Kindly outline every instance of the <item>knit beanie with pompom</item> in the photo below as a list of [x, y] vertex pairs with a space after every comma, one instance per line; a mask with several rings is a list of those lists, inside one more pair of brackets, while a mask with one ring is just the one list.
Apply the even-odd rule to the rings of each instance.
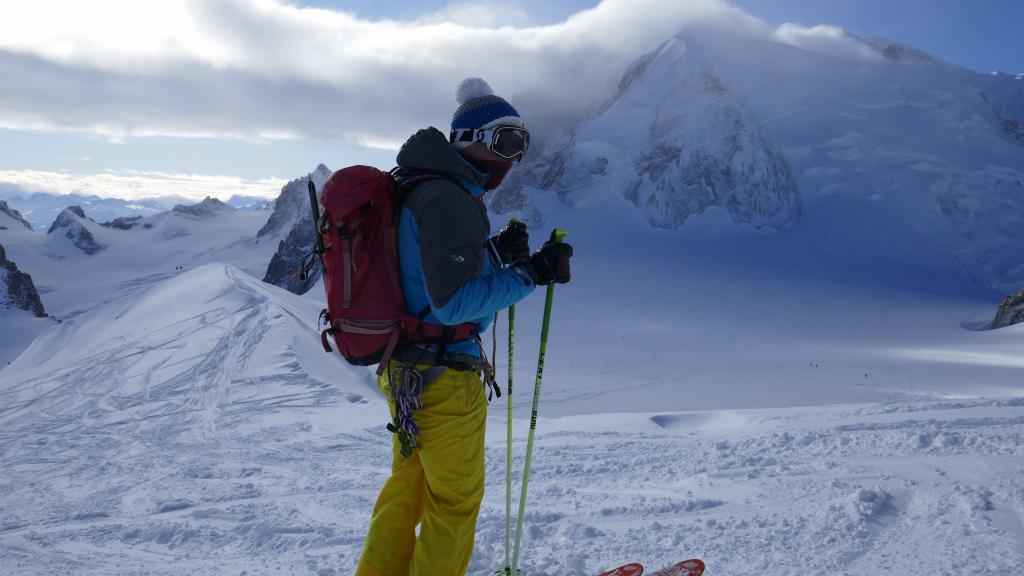
[[[504, 99], [494, 94], [490, 86], [481, 78], [471, 77], [463, 80], [458, 87], [456, 97], [459, 106], [452, 116], [451, 130], [466, 129], [483, 129], [501, 126], [511, 126], [525, 129], [525, 123], [516, 110]], [[459, 150], [470, 145], [472, 141], [458, 141], [453, 143]]]

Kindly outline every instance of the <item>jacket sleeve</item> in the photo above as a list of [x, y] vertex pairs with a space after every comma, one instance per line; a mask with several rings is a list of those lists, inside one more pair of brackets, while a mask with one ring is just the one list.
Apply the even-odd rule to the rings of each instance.
[[483, 260], [489, 257], [485, 248], [490, 231], [485, 208], [482, 203], [457, 186], [446, 181], [436, 181], [424, 185], [412, 195], [408, 204], [418, 224], [420, 255], [426, 289], [434, 316], [444, 324], [455, 324], [476, 320], [493, 314], [520, 300], [532, 292], [534, 287], [512, 269], [500, 269], [480, 274], [481, 270], [489, 270]]
[[532, 293], [535, 287], [532, 283], [526, 283], [518, 273], [509, 268], [502, 268], [488, 274], [471, 279], [458, 288], [456, 292], [446, 305], [438, 307], [432, 302], [432, 313], [444, 324], [451, 325], [473, 321], [489, 316], [514, 304]]

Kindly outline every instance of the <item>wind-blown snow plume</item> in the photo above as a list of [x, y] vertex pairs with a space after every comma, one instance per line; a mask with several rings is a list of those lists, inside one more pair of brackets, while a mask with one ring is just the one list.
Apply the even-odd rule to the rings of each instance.
[[[0, 105], [0, 127], [87, 131], [109, 135], [207, 135], [265, 139], [323, 135], [356, 143], [375, 141], [400, 142], [414, 127], [451, 113], [450, 86], [461, 78], [487, 69], [487, 78], [506, 96], [558, 86], [571, 76], [574, 94], [600, 94], [616, 81], [621, 67], [685, 25], [707, 25], [766, 37], [772, 30], [756, 18], [720, 0], [608, 0], [550, 26], [513, 25], [506, 20], [469, 25], [427, 18], [410, 21], [366, 20], [347, 12], [297, 7], [278, 0], [157, 0], [141, 3], [119, 0], [81, 4], [43, 0], [6, 7], [0, 26], [0, 74], [17, 88]], [[799, 37], [791, 26], [783, 37]]]

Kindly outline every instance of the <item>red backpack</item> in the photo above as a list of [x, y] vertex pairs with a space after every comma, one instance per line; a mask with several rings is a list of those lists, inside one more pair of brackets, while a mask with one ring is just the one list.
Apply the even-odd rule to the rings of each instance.
[[[328, 327], [320, 334], [325, 351], [332, 352], [327, 336], [332, 335], [339, 353], [351, 364], [363, 366], [380, 363], [377, 373], [381, 374], [393, 354], [408, 342], [435, 343], [444, 348], [448, 343], [475, 338], [477, 324], [468, 323], [451, 326], [422, 322], [430, 311], [429, 305], [417, 316], [408, 315], [400, 283], [397, 242], [398, 216], [403, 197], [417, 184], [444, 176], [428, 174], [413, 176], [398, 184], [396, 169], [390, 173], [368, 166], [358, 165], [335, 171], [324, 184], [318, 202], [314, 183], [309, 182], [310, 198], [318, 233], [315, 253], [322, 265], [327, 307], [321, 313], [321, 321]], [[324, 208], [321, 215], [318, 204]]]

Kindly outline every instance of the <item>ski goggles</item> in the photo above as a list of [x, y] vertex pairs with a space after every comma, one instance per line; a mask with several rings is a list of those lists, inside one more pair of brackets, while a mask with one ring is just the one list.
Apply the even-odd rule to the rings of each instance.
[[471, 144], [478, 141], [484, 143], [489, 150], [502, 157], [508, 159], [521, 160], [529, 145], [529, 132], [524, 128], [509, 126], [499, 126], [494, 128], [476, 129], [465, 128], [461, 129], [453, 129], [449, 137], [452, 144], [460, 142]]

